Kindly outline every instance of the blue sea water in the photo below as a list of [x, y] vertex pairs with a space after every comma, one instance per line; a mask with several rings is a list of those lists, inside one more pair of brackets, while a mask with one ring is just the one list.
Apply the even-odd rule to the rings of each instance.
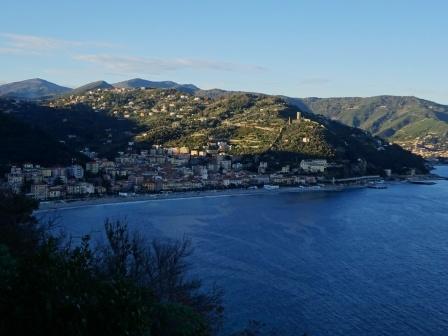
[[[225, 290], [226, 319], [224, 334], [240, 329], [250, 320], [262, 321], [281, 335], [300, 335], [306, 332], [311, 335], [448, 335], [448, 181], [438, 181], [436, 185], [428, 186], [405, 184], [394, 185], [385, 190], [365, 189], [336, 193], [293, 193], [151, 201], [138, 203], [99, 205], [41, 213], [42, 218], [55, 217], [74, 236], [101, 232], [104, 219], [126, 219], [131, 228], [139, 230], [149, 237], [190, 237], [196, 249], [192, 261], [195, 272], [208, 284], [215, 282]], [[439, 167], [437, 173], [448, 176], [448, 167]]]

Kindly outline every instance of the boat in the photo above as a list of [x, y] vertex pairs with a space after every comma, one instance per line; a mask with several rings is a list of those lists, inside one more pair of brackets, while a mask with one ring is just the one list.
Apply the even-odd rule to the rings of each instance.
[[322, 191], [323, 189], [322, 187], [318, 185], [313, 185], [315, 186], [299, 186], [295, 188], [289, 190], [289, 191], [294, 192], [303, 192], [318, 191]]
[[387, 185], [384, 182], [384, 180], [379, 180], [381, 181], [374, 182], [370, 182], [367, 186], [368, 188], [375, 189], [387, 189]]
[[437, 182], [430, 181], [414, 180], [409, 180], [411, 181], [407, 181], [412, 184], [423, 185], [435, 185], [436, 183]]
[[321, 191], [326, 191], [331, 192], [338, 191], [342, 191], [346, 188], [345, 187], [344, 185], [338, 185], [334, 184], [336, 185], [319, 185]]
[[274, 190], [279, 189], [279, 186], [277, 185], [264, 185], [263, 188], [267, 190]]
[[387, 189], [387, 185], [379, 183], [377, 184], [370, 184], [366, 187], [373, 189]]

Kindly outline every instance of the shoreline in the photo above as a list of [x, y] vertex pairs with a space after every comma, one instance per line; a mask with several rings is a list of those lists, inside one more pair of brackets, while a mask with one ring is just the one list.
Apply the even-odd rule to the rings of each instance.
[[180, 192], [174, 192], [163, 194], [146, 194], [126, 197], [114, 196], [100, 198], [69, 201], [51, 201], [41, 202], [38, 209], [34, 213], [46, 212], [61, 209], [72, 209], [96, 206], [101, 206], [116, 205], [130, 203], [143, 203], [153, 201], [165, 201], [182, 200], [198, 198], [216, 198], [225, 197], [246, 196], [270, 194], [276, 194], [289, 192], [298, 193], [327, 192], [339, 192], [356, 189], [362, 189], [367, 187], [367, 185], [337, 186], [324, 186], [302, 187], [297, 186], [289, 187], [281, 187], [271, 190], [262, 188], [256, 189], [237, 189], [215, 190]]
[[[337, 185], [311, 186], [306, 187], [300, 186], [294, 186], [280, 187], [276, 189], [267, 189], [263, 188], [253, 189], [222, 189], [180, 192], [170, 192], [162, 194], [143, 194], [131, 196], [111, 196], [87, 199], [50, 201], [40, 202], [39, 207], [34, 213], [41, 213], [61, 209], [72, 209], [96, 206], [100, 206], [117, 205], [129, 203], [144, 203], [152, 201], [165, 201], [184, 200], [198, 198], [216, 198], [225, 197], [248, 196], [269, 194], [292, 193], [334, 192], [340, 192], [358, 189], [366, 189], [368, 184]], [[448, 178], [432, 174], [416, 177], [420, 180], [448, 180]], [[387, 185], [391, 186], [398, 183], [408, 183], [407, 179], [387, 181]]]

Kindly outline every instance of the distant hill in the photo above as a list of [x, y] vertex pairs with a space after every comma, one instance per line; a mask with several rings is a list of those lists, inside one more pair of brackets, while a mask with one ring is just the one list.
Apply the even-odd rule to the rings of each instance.
[[4, 96], [13, 98], [33, 100], [51, 97], [62, 94], [66, 93], [72, 90], [72, 89], [55, 84], [39, 78], [34, 78], [36, 79], [32, 79], [0, 85], [0, 96]]
[[220, 89], [215, 88], [217, 89], [198, 90], [200, 91], [195, 92], [195, 96], [196, 95], [200, 97], [215, 98], [219, 98], [225, 96], [226, 96], [237, 93], [250, 93], [248, 92], [229, 91]]
[[148, 88], [171, 89], [175, 89], [181, 92], [190, 93], [188, 94], [192, 94], [201, 89], [192, 84], [179, 84], [175, 82], [169, 81], [151, 81], [139, 78], [135, 78], [128, 80], [124, 81], [113, 84], [114, 87], [121, 88]]
[[75, 95], [84, 93], [86, 92], [95, 90], [100, 89], [113, 89], [114, 87], [110, 84], [104, 81], [96, 81], [84, 85], [74, 89], [68, 93]]
[[441, 153], [448, 152], [448, 106], [443, 105], [414, 97], [400, 96], [376, 96], [365, 98], [356, 97], [338, 98], [305, 98], [290, 102], [301, 107], [305, 106], [308, 110], [355, 127], [361, 128], [381, 137], [398, 143], [415, 151], [427, 148], [428, 152]]

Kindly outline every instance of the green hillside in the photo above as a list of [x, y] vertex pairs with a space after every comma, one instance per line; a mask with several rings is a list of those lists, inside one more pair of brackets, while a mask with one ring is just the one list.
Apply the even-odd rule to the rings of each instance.
[[[191, 149], [206, 149], [210, 139], [227, 142], [230, 146], [229, 154], [252, 158], [265, 159], [275, 166], [287, 163], [296, 164], [303, 158], [323, 158], [355, 165], [365, 161], [370, 171], [380, 171], [385, 168], [401, 170], [412, 166], [424, 171], [424, 161], [396, 146], [391, 146], [380, 139], [371, 136], [362, 130], [346, 126], [338, 122], [307, 112], [288, 104], [281, 97], [241, 93], [235, 93], [215, 98], [197, 97], [173, 90], [149, 89], [135, 89], [122, 92], [115, 90], [100, 90], [93, 93], [57, 99], [50, 104], [59, 110], [69, 111], [73, 117], [82, 110], [90, 109], [91, 114], [108, 118], [109, 122], [124, 125], [126, 132], [133, 134], [132, 140], [136, 142], [136, 147], [145, 148], [153, 144], [162, 144], [168, 146], [185, 146]], [[128, 137], [121, 138], [114, 135], [111, 142], [103, 146], [115, 149], [127, 147]], [[295, 120], [298, 112], [302, 113], [300, 120]], [[86, 145], [91, 146], [89, 139], [85, 139]]]
[[[231, 94], [214, 99], [194, 96], [170, 89], [129, 89], [124, 91], [104, 89], [84, 94], [61, 97], [42, 106], [24, 102], [0, 101], [0, 109], [8, 114], [7, 118], [40, 132], [39, 139], [28, 139], [34, 132], [11, 127], [4, 121], [4, 128], [9, 128], [9, 133], [3, 132], [4, 136], [13, 137], [10, 154], [3, 154], [10, 161], [21, 161], [13, 151], [17, 148], [19, 153], [29, 153], [24, 160], [44, 163], [47, 157], [59, 162], [72, 157], [72, 153], [76, 153], [87, 147], [103, 156], [113, 158], [119, 152], [130, 148], [143, 149], [155, 144], [167, 146], [186, 147], [192, 150], [207, 150], [211, 141], [228, 143], [228, 154], [241, 156], [246, 162], [268, 161], [271, 167], [279, 167], [286, 164], [297, 166], [303, 158], [324, 158], [343, 165], [353, 172], [364, 166], [368, 172], [380, 172], [387, 167], [397, 171], [405, 171], [409, 168], [416, 168], [420, 171], [425, 171], [424, 161], [418, 157], [386, 142], [358, 128], [353, 128], [328, 118], [304, 111], [289, 104], [281, 97], [240, 93]], [[47, 142], [44, 148], [53, 148], [47, 152], [33, 148]]]
[[352, 126], [361, 128], [379, 136], [401, 144], [425, 146], [428, 134], [431, 134], [432, 141], [437, 140], [437, 146], [427, 150], [429, 155], [431, 150], [436, 153], [448, 151], [448, 107], [432, 102], [414, 97], [383, 96], [364, 98], [306, 98], [301, 101], [312, 111]]

